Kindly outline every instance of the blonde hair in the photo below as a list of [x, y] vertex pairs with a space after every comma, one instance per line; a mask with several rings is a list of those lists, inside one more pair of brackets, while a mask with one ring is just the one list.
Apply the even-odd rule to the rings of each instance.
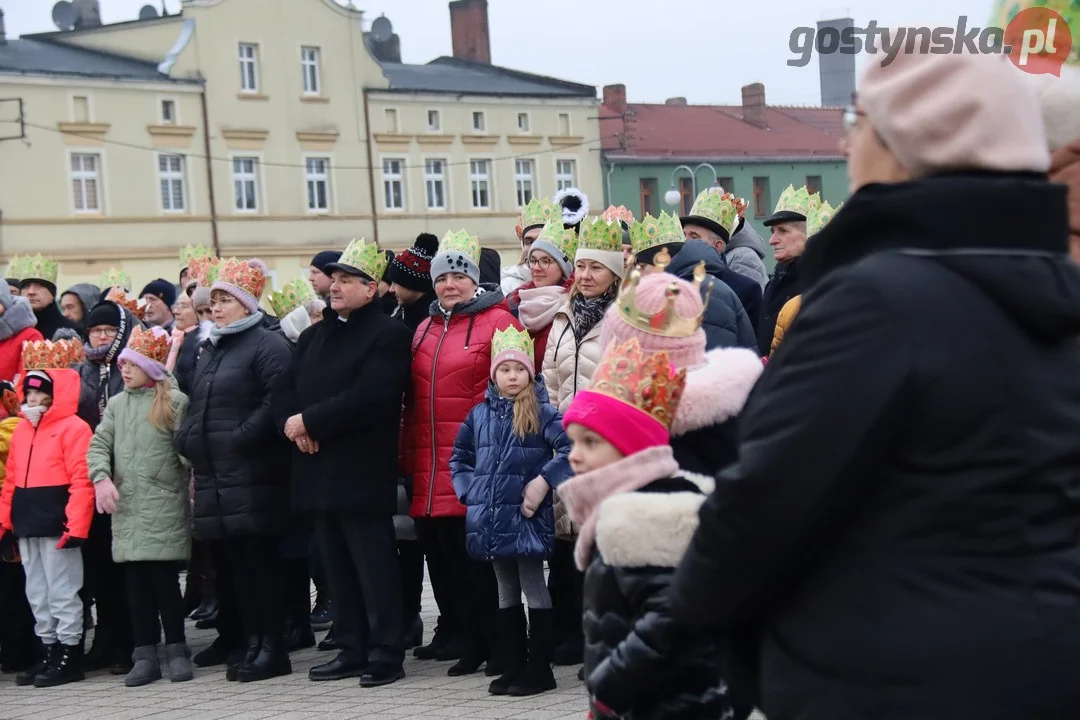
[[170, 385], [168, 379], [155, 383], [154, 395], [149, 413], [149, 419], [152, 425], [159, 430], [172, 433], [175, 428], [176, 418], [170, 390]]
[[514, 398], [513, 417], [513, 431], [522, 441], [529, 435], [538, 433], [540, 429], [540, 409], [532, 382]]

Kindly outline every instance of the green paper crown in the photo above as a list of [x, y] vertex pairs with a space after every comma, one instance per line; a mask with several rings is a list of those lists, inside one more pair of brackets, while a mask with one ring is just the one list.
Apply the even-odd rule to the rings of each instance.
[[564, 229], [564, 225], [561, 220], [548, 220], [536, 241], [544, 240], [559, 250], [568, 261], [573, 262], [578, 244], [577, 234], [573, 228]]
[[775, 213], [784, 212], [792, 212], [800, 214], [808, 218], [821, 204], [821, 198], [819, 193], [810, 194], [805, 186], [801, 187], [797, 190], [790, 184], [781, 195], [774, 211]]
[[546, 198], [539, 199], [535, 197], [523, 208], [520, 223], [523, 231], [531, 227], [539, 225], [545, 225], [548, 221], [557, 220], [561, 222], [562, 211], [554, 202]]
[[193, 259], [202, 258], [212, 258], [216, 257], [215, 251], [200, 244], [198, 245], [189, 245], [180, 249], [179, 256], [181, 263], [186, 264]]
[[662, 211], [658, 217], [647, 215], [640, 221], [634, 222], [630, 227], [630, 234], [632, 246], [632, 252], [636, 255], [651, 248], [672, 243], [685, 243], [685, 236], [678, 216], [670, 215]]
[[729, 192], [725, 192], [718, 188], [710, 188], [701, 192], [696, 199], [689, 215], [703, 218], [715, 223], [727, 231], [729, 238], [737, 226], [740, 215], [746, 204]]
[[1080, 42], [1077, 38], [1077, 34], [1080, 30], [1080, 2], [1072, 0], [997, 0], [991, 12], [991, 20], [987, 27], [995, 27], [1005, 29], [1020, 11], [1034, 7], [1039, 7], [1054, 11], [1061, 15], [1072, 34], [1073, 39], [1071, 50], [1066, 58], [1066, 63], [1080, 65]]
[[609, 222], [600, 217], [590, 220], [586, 219], [582, 224], [579, 237], [578, 249], [622, 252], [622, 228], [618, 222]]
[[438, 247], [438, 254], [442, 255], [454, 252], [462, 254], [469, 258], [473, 263], [479, 266], [481, 251], [481, 246], [479, 238], [463, 229], [455, 232], [448, 232], [443, 238]]
[[843, 202], [835, 208], [831, 207], [829, 203], [825, 201], [817, 208], [811, 212], [807, 219], [807, 229], [806, 233], [808, 237], [813, 235], [820, 231], [833, 217], [843, 206]]
[[357, 269], [376, 281], [380, 281], [388, 264], [387, 256], [373, 243], [368, 243], [363, 237], [351, 241], [337, 262]]
[[509, 351], [514, 351], [522, 353], [528, 357], [532, 357], [534, 352], [533, 340], [527, 331], [519, 331], [511, 326], [503, 330], [495, 332], [491, 344], [492, 359], [501, 353]]
[[101, 273], [99, 285], [102, 289], [116, 287], [120, 287], [130, 291], [132, 284], [131, 276], [126, 272], [115, 268], [111, 268]]
[[33, 256], [25, 256], [13, 258], [9, 269], [10, 277], [26, 280], [32, 279], [43, 280], [55, 285], [58, 274], [58, 264], [56, 260], [38, 254]]
[[276, 317], [282, 319], [294, 310], [315, 297], [313, 290], [309, 282], [303, 279], [299, 279], [284, 285], [280, 292], [271, 292], [268, 297], [268, 302]]

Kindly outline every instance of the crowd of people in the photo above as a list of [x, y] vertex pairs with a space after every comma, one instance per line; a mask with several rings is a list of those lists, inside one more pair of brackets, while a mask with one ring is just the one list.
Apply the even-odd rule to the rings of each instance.
[[[521, 260], [503, 272], [467, 229], [420, 237], [397, 256], [362, 239], [312, 257], [309, 277], [270, 293], [267, 265], [186, 247], [179, 288], [160, 278], [132, 296], [130, 279], [117, 270], [56, 297], [57, 262], [38, 256], [15, 260], [0, 304], [0, 452], [7, 454], [0, 503], [0, 660], [18, 685], [49, 687], [81, 680], [87, 670], [111, 668], [130, 686], [193, 679], [196, 667], [224, 666], [226, 681], [256, 682], [292, 673], [289, 652], [315, 645], [314, 627], [333, 623], [318, 648], [338, 652], [308, 678], [380, 687], [404, 678], [404, 654], [447, 665], [449, 676], [486, 673], [491, 695], [530, 696], [556, 688], [552, 665], [580, 665], [593, 718], [746, 718], [758, 707], [771, 719], [1072, 717], [1080, 703], [1070, 672], [1080, 656], [1080, 354], [1080, 270], [1067, 253], [1080, 224], [1072, 189], [1047, 180], [1061, 125], [1012, 66], [993, 56], [900, 54], [888, 67], [871, 65], [845, 118], [851, 197], [836, 209], [806, 188], [787, 187], [767, 221], [776, 269], [766, 274], [764, 242], [744, 220], [745, 201], [719, 187], [702, 191], [688, 214], [636, 217], [622, 206], [591, 216], [588, 198], [574, 188], [525, 205], [517, 227]], [[191, 611], [218, 634], [193, 657], [184, 632]], [[425, 568], [439, 613], [434, 629], [419, 618]], [[91, 618], [94, 646], [83, 654]]]

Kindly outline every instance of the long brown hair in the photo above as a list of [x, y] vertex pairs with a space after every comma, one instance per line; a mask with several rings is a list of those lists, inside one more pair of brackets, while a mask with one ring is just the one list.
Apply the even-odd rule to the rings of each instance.
[[522, 441], [529, 435], [538, 433], [540, 429], [540, 410], [533, 383], [537, 381], [535, 379], [514, 398], [513, 419], [513, 431]]
[[176, 422], [175, 411], [172, 401], [169, 382], [166, 380], [155, 383], [154, 395], [149, 414], [149, 419], [152, 425], [159, 430], [170, 433], [174, 431]]

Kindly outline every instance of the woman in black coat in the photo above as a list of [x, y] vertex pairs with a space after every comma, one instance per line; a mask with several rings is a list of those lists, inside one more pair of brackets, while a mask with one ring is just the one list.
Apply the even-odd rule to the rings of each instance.
[[231, 575], [241, 622], [248, 641], [243, 661], [229, 668], [229, 677], [252, 682], [292, 672], [285, 646], [285, 595], [280, 568], [279, 541], [288, 517], [290, 456], [288, 446], [275, 429], [271, 411], [271, 389], [291, 363], [291, 349], [283, 336], [266, 328], [257, 300], [266, 281], [265, 269], [257, 263], [225, 262], [212, 293], [214, 328], [196, 366], [189, 408], [175, 441], [176, 450], [191, 462], [195, 475], [194, 534], [197, 540], [212, 542], [220, 579]]

